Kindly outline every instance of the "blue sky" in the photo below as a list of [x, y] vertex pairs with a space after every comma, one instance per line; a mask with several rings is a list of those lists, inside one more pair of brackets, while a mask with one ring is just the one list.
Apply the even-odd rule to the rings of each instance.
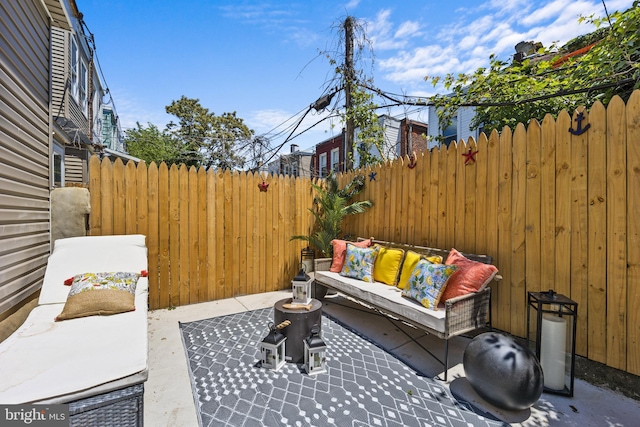
[[[325, 1], [176, 0], [75, 0], [90, 31], [94, 34], [98, 60], [124, 129], [151, 122], [162, 129], [171, 119], [164, 107], [183, 95], [199, 99], [202, 105], [216, 114], [235, 111], [256, 134], [270, 136], [274, 147], [283, 143], [291, 128], [314, 101], [322, 95], [332, 74], [332, 66], [319, 52], [337, 48], [337, 26], [348, 14], [362, 22], [372, 43], [375, 60], [367, 69], [377, 87], [389, 93], [425, 96], [443, 91], [424, 81], [424, 76], [443, 76], [447, 73], [470, 72], [488, 64], [490, 53], [507, 60], [515, 51], [514, 46], [521, 41], [539, 41], [548, 46], [555, 42], [561, 45], [575, 36], [593, 31], [591, 24], [578, 22], [579, 15], [605, 16], [602, 1], [592, 0], [431, 0], [381, 1], [377, 0]], [[311, 128], [329, 113], [311, 111], [297, 130], [312, 128], [290, 142], [306, 149], [340, 132], [341, 124], [337, 119], [325, 120]], [[398, 107], [380, 111], [400, 118], [408, 115], [413, 119], [426, 121], [426, 111]], [[633, 0], [605, 0], [609, 13], [630, 7]]]

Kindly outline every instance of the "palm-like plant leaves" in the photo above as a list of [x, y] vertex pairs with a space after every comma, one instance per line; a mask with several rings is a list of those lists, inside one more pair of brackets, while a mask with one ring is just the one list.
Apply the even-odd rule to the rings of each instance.
[[358, 201], [349, 203], [351, 198], [358, 194], [364, 189], [365, 181], [364, 176], [357, 176], [342, 189], [339, 189], [337, 178], [332, 172], [326, 179], [324, 185], [311, 184], [316, 193], [313, 202], [315, 207], [309, 209], [316, 221], [315, 227], [317, 231], [309, 236], [300, 235], [292, 236], [291, 240], [295, 239], [308, 241], [313, 246], [320, 250], [324, 256], [332, 257], [333, 249], [330, 241], [340, 237], [342, 222], [346, 216], [361, 213], [372, 206], [371, 201]]

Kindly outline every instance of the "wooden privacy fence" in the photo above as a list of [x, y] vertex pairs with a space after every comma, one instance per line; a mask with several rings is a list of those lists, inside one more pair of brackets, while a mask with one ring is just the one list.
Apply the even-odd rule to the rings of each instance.
[[[339, 176], [342, 185], [357, 172], [366, 175], [366, 189], [359, 197], [373, 201], [373, 209], [345, 220], [344, 232], [354, 235], [492, 255], [504, 279], [493, 290], [493, 325], [523, 338], [526, 330], [526, 292], [553, 289], [579, 302], [577, 352], [585, 357], [634, 374], [640, 374], [640, 196], [640, 92], [636, 91], [626, 105], [615, 97], [606, 108], [598, 102], [588, 112], [583, 109], [570, 116], [567, 112], [524, 125], [441, 149], [418, 154], [415, 159], [404, 159]], [[307, 210], [312, 206], [313, 195], [309, 180], [267, 176], [268, 192], [257, 190], [264, 177], [254, 174], [220, 172], [141, 164], [100, 162], [94, 157], [90, 162], [91, 234], [141, 233], [148, 235], [151, 309], [287, 288], [296, 272], [302, 241], [289, 242], [291, 234], [309, 234], [313, 218]]]
[[[129, 162], [125, 166], [119, 158], [113, 164], [107, 159], [100, 160], [95, 155], [90, 159], [91, 235], [134, 234], [138, 233], [147, 235], [149, 279], [149, 304], [151, 309], [171, 307], [287, 288], [298, 271], [300, 254], [305, 242], [289, 240], [295, 234], [308, 235], [313, 218], [307, 209], [311, 206], [313, 197], [309, 179], [282, 177], [274, 179], [251, 173], [218, 172], [192, 168], [152, 164], [148, 165]], [[258, 185], [264, 179], [269, 185], [266, 192], [260, 191]]]
[[[599, 102], [588, 111], [579, 110], [572, 117], [563, 111], [555, 121], [549, 114], [541, 124], [534, 120], [526, 127], [520, 123], [513, 131], [509, 129], [450, 147], [419, 154], [413, 163], [409, 158], [357, 172], [367, 176], [367, 188], [358, 198], [371, 200], [375, 206], [368, 212], [348, 220], [344, 228], [357, 236], [373, 236], [382, 240], [397, 241], [491, 255], [504, 278], [492, 291], [493, 326], [524, 338], [526, 332], [526, 292], [553, 289], [578, 302], [577, 353], [590, 359], [639, 375], [640, 369], [640, 91], [636, 91], [626, 105], [617, 97], [606, 108]], [[340, 178], [342, 184], [354, 175], [350, 173]], [[469, 151], [478, 153], [465, 164]]]

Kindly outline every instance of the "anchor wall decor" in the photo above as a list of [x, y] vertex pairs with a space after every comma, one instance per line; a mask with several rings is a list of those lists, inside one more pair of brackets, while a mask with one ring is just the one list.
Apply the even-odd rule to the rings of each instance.
[[577, 129], [574, 130], [571, 126], [569, 129], [569, 132], [574, 135], [580, 135], [584, 133], [589, 129], [591, 124], [587, 124], [583, 129], [582, 125], [582, 121], [586, 118], [584, 118], [584, 114], [585, 113], [582, 112], [578, 113], [575, 120], [577, 123]]

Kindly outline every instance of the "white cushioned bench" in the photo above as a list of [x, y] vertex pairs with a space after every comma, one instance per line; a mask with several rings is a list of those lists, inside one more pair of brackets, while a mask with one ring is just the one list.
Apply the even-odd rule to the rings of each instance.
[[147, 330], [148, 282], [147, 277], [139, 277], [135, 292], [135, 310], [113, 315], [83, 317], [61, 321], [54, 320], [62, 311], [70, 289], [64, 282], [75, 275], [91, 272], [126, 272], [139, 273], [147, 269], [147, 250], [143, 234], [122, 236], [76, 237], [57, 240], [48, 262], [38, 303], [21, 326], [0, 345], [0, 404], [38, 403], [66, 403], [70, 405], [70, 425], [131, 425], [142, 426], [142, 410], [143, 383], [147, 380], [148, 340]]
[[[449, 338], [482, 328], [491, 326], [490, 306], [491, 302], [491, 289], [488, 285], [481, 290], [446, 300], [442, 308], [436, 310], [430, 309], [411, 299], [402, 296], [402, 290], [395, 286], [377, 282], [371, 283], [343, 276], [339, 273], [328, 271], [332, 262], [332, 258], [321, 258], [314, 261], [315, 284], [331, 289], [365, 304], [386, 315], [396, 318], [445, 340], [444, 369], [444, 380], [447, 381], [448, 361], [448, 342]], [[425, 256], [441, 256], [445, 261], [449, 251], [439, 249], [372, 240], [373, 244], [413, 251]], [[487, 264], [493, 263], [490, 256], [464, 253], [466, 258]], [[500, 276], [496, 275], [493, 280], [501, 280]]]

